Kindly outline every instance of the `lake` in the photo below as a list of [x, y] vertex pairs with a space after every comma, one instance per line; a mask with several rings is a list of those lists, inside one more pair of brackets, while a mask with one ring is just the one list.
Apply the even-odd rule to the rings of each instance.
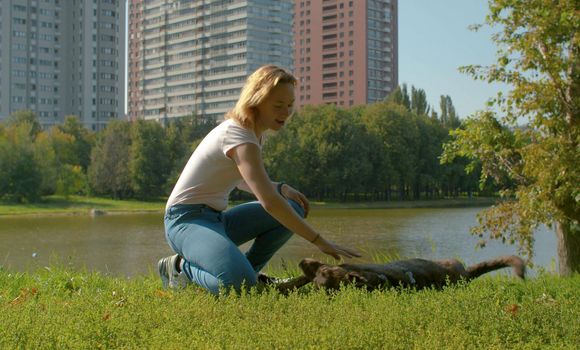
[[[141, 214], [117, 214], [94, 217], [83, 216], [8, 217], [0, 218], [0, 265], [14, 271], [29, 271], [51, 264], [71, 265], [75, 270], [88, 269], [119, 276], [133, 276], [155, 272], [157, 259], [172, 253], [164, 238], [161, 212]], [[469, 229], [476, 224], [476, 213], [482, 208], [392, 209], [321, 209], [315, 208], [307, 220], [322, 232], [325, 237], [343, 245], [355, 248], [363, 252], [364, 257], [351, 262], [374, 262], [386, 257], [417, 257], [436, 259], [455, 257], [469, 264], [499, 255], [517, 253], [516, 247], [504, 245], [499, 242], [490, 242], [484, 249], [475, 249], [478, 238], [470, 235]], [[270, 263], [271, 267], [295, 266], [304, 257], [324, 258], [317, 248], [296, 235], [274, 257]], [[557, 264], [555, 234], [550, 230], [542, 227], [535, 232], [536, 248], [534, 262], [538, 268], [555, 272]], [[248, 243], [240, 248], [247, 249]]]

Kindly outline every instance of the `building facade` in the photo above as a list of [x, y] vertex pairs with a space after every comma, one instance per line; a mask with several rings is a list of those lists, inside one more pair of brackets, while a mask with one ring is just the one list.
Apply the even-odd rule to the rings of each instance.
[[397, 0], [295, 0], [295, 13], [294, 22], [295, 44], [294, 51], [295, 73], [299, 80], [297, 103], [298, 107], [310, 104], [334, 104], [345, 107], [381, 101], [398, 86], [398, 33]]
[[164, 122], [172, 118], [194, 115], [203, 118], [219, 120], [234, 106], [247, 76], [261, 65], [275, 64], [291, 70], [293, 66], [292, 47], [292, 20], [293, 0], [268, 1], [262, 0], [130, 0], [129, 13], [129, 100], [128, 106], [130, 119], [150, 119]]
[[93, 130], [100, 130], [111, 120], [124, 118], [125, 100], [125, 26], [126, 4], [124, 0], [1, 0], [0, 6], [0, 121], [5, 119], [13, 112], [19, 110], [30, 110], [36, 113], [42, 126], [47, 127], [63, 122], [65, 115], [77, 115], [84, 125]]

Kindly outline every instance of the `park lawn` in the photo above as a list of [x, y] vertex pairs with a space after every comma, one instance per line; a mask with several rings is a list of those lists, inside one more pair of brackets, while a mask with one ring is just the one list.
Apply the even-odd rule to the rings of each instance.
[[93, 272], [73, 272], [65, 268], [51, 267], [28, 273], [16, 273], [0, 269], [0, 348], [61, 349], [144, 349], [309, 349], [577, 349], [580, 339], [580, 275], [564, 278], [545, 274], [524, 282], [501, 275], [480, 278], [467, 285], [451, 287], [441, 291], [399, 291], [393, 290], [369, 292], [348, 288], [331, 295], [306, 287], [288, 296], [282, 296], [273, 291], [258, 293], [254, 290], [247, 294], [214, 297], [194, 286], [180, 291], [162, 291], [158, 278], [152, 274], [129, 279], [109, 276]]
[[[0, 202], [0, 216], [29, 215], [89, 215], [92, 209], [96, 209], [109, 213], [155, 212], [161, 212], [165, 209], [166, 199], [162, 198], [152, 201], [124, 200], [116, 200], [97, 197], [71, 196], [66, 199], [62, 196], [53, 195], [45, 197], [39, 203], [20, 203]], [[350, 202], [326, 202], [312, 201], [310, 205], [314, 208], [337, 209], [374, 209], [397, 208], [417, 208], [485, 206], [492, 205], [496, 199], [492, 198], [461, 198], [453, 199], [446, 199], [402, 201]], [[239, 201], [231, 201], [231, 206], [242, 202]]]
[[35, 203], [18, 203], [0, 202], [0, 216], [11, 215], [88, 215], [92, 209], [96, 209], [104, 211], [108, 213], [163, 211], [165, 206], [165, 200], [149, 201], [127, 200], [116, 200], [98, 197], [70, 196], [67, 200], [62, 196], [53, 195], [51, 196], [43, 197], [42, 201]]

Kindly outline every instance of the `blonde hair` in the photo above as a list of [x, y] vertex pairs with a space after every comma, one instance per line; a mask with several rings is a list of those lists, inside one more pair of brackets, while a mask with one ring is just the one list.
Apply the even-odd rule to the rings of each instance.
[[266, 65], [259, 68], [248, 77], [243, 87], [239, 98], [234, 108], [225, 114], [225, 119], [234, 119], [243, 126], [247, 128], [253, 128], [257, 116], [255, 107], [259, 105], [268, 95], [274, 87], [284, 83], [289, 83], [296, 86], [297, 80], [291, 73], [284, 69], [273, 65]]

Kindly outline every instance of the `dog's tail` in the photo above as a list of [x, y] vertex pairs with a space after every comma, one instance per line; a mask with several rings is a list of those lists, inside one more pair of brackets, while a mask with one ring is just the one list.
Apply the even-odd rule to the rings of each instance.
[[507, 267], [512, 267], [515, 274], [521, 279], [525, 279], [525, 263], [520, 257], [511, 255], [513, 256], [502, 256], [489, 260], [470, 266], [466, 270], [468, 280], [474, 279], [486, 273], [499, 269]]

